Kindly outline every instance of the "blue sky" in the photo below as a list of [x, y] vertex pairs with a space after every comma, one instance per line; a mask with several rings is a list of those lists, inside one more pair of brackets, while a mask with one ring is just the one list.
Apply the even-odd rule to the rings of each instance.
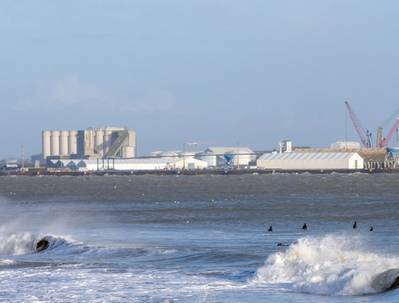
[[[0, 96], [1, 108], [0, 157], [18, 155], [22, 144], [28, 154], [40, 153], [41, 129], [76, 129], [104, 125], [127, 126], [137, 130], [139, 154], [144, 154], [154, 150], [178, 149], [186, 142], [196, 141], [204, 145], [242, 145], [261, 150], [274, 148], [279, 139], [290, 138], [298, 145], [323, 146], [345, 138], [345, 122], [344, 101], [348, 99], [365, 125], [373, 129], [399, 107], [399, 1], [300, 0], [284, 1], [253, 0], [249, 1], [190, 0], [126, 1], [77, 0], [61, 1], [54, 0], [28, 1], [2, 0], [0, 4]], [[358, 139], [350, 126], [348, 139]]]

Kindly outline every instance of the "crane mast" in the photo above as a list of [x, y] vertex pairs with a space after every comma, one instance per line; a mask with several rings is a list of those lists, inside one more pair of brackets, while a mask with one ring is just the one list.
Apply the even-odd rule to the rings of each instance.
[[399, 118], [397, 118], [394, 124], [388, 133], [386, 137], [381, 142], [380, 147], [385, 147], [389, 142], [394, 134], [398, 131], [399, 125]]
[[345, 103], [349, 116], [356, 131], [361, 141], [363, 146], [367, 148], [371, 148], [372, 147], [371, 140], [371, 134], [368, 130], [363, 128], [360, 121], [355, 114], [350, 105], [348, 101], [345, 101]]

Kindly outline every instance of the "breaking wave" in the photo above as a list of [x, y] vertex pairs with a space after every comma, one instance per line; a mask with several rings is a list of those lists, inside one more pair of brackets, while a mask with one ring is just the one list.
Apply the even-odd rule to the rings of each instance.
[[[81, 242], [76, 241], [66, 236], [62, 236], [38, 234], [34, 234], [27, 232], [21, 232], [19, 233], [0, 233], [0, 263], [3, 264], [3, 258], [14, 257], [36, 254], [35, 255], [44, 257], [49, 256], [57, 258], [63, 258], [68, 256], [68, 260], [97, 260], [113, 258], [143, 257], [156, 260], [167, 258], [165, 257], [176, 254], [178, 250], [164, 248], [122, 247], [110, 247], [87, 245]], [[37, 243], [44, 238], [48, 242], [48, 246], [42, 251], [37, 251]]]
[[336, 235], [328, 235], [323, 237], [307, 237], [299, 239], [284, 252], [275, 253], [267, 258], [264, 265], [258, 269], [252, 282], [256, 283], [279, 284], [278, 286], [290, 291], [327, 295], [363, 295], [377, 293], [387, 290], [392, 284], [395, 277], [388, 277], [384, 275], [385, 280], [380, 280], [381, 273], [399, 267], [399, 257], [379, 254], [365, 249], [361, 238], [352, 236]]
[[64, 238], [56, 236], [51, 236], [35, 235], [30, 233], [24, 232], [26, 233], [16, 233], [0, 234], [0, 255], [23, 255], [36, 252], [36, 246], [37, 242], [44, 238], [48, 241], [49, 244], [47, 250], [52, 250], [61, 247], [71, 246], [72, 242]]

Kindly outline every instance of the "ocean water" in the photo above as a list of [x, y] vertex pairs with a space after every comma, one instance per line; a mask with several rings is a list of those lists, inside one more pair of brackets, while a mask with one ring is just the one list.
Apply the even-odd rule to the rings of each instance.
[[[375, 278], [387, 270], [399, 268], [399, 175], [371, 174], [340, 175], [277, 174], [273, 175], [211, 176], [154, 176], [0, 177], [0, 302], [257, 302], [399, 302], [399, 290], [381, 292], [395, 277]], [[42, 252], [35, 252], [35, 245], [43, 236], [50, 240], [50, 247]], [[301, 229], [304, 222], [309, 226], [307, 232]], [[268, 232], [269, 225], [273, 225], [273, 232]], [[356, 219], [357, 229], [351, 227]]]

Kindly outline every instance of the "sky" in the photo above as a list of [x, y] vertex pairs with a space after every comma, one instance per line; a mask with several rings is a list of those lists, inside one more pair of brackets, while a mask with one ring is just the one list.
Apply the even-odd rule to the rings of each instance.
[[46, 129], [80, 129], [105, 126], [124, 126], [137, 130], [138, 154], [143, 155], [155, 150], [177, 150], [188, 142], [197, 142], [202, 146], [248, 146], [256, 150], [274, 149], [280, 139], [292, 139], [295, 145], [321, 147], [343, 139], [359, 140], [345, 115], [344, 101], [349, 100], [357, 115], [372, 132], [399, 107], [399, 1], [337, 0], [280, 0], [276, 1], [260, 0], [157, 0], [84, 0], [56, 0], [26, 1], [2, 0], [0, 4], [0, 121], [0, 158], [19, 156], [22, 146], [26, 154], [41, 153], [41, 130]]

